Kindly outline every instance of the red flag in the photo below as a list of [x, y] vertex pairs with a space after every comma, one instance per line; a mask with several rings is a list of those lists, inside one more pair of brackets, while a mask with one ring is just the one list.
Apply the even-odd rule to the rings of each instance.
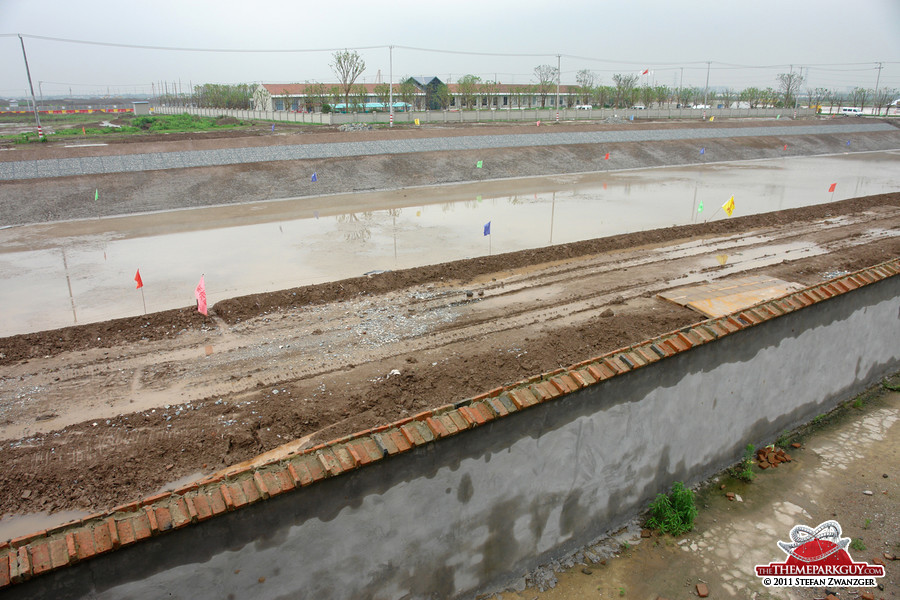
[[139, 269], [138, 269], [134, 278], [134, 280], [136, 283], [136, 289], [139, 289], [143, 287], [142, 279], [140, 274]]
[[202, 274], [200, 280], [195, 290], [195, 294], [197, 301], [197, 309], [201, 314], [208, 315], [207, 308], [207, 300], [204, 280], [204, 276]]
[[648, 74], [649, 70], [650, 69], [645, 69], [641, 74], [641, 75], [645, 75]]
[[836, 183], [832, 183], [830, 186], [828, 191], [830, 192], [834, 192], [836, 189]]
[[606, 153], [604, 158], [605, 160], [609, 160], [610, 158], [610, 154], [608, 153]]
[[85, 136], [86, 134], [85, 128], [84, 126], [82, 127], [83, 133]]

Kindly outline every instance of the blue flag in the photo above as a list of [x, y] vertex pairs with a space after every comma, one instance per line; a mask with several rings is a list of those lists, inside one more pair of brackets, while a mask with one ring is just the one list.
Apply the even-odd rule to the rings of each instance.
[[318, 173], [314, 172], [311, 177], [311, 182], [317, 182], [317, 174]]
[[271, 131], [275, 131], [274, 130], [275, 125], [273, 124], [272, 123], [271, 130]]
[[700, 153], [701, 155], [705, 154], [705, 147], [700, 149]]
[[489, 220], [484, 226], [484, 231], [483, 235], [486, 236], [490, 235], [491, 231], [490, 232], [491, 223]]
[[851, 144], [852, 143], [848, 140], [846, 143], [847, 146], [850, 146]]

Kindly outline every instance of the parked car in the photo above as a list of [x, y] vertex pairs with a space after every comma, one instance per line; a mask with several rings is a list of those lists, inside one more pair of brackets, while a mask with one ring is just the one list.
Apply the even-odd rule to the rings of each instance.
[[635, 110], [645, 110], [646, 108], [645, 106], [641, 104], [638, 104], [631, 107]]
[[575, 108], [577, 110], [591, 110], [593, 107], [590, 105], [576, 105]]
[[860, 108], [852, 107], [842, 107], [840, 110], [840, 114], [846, 116], [862, 116], [862, 111]]

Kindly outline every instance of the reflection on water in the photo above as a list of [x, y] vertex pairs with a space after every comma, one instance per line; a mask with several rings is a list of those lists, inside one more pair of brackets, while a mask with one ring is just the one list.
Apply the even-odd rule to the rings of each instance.
[[[142, 314], [144, 299], [149, 312], [194, 305], [194, 288], [204, 272], [209, 301], [385, 271], [657, 228], [727, 218], [720, 206], [734, 194], [736, 216], [780, 210], [900, 189], [900, 151], [596, 173], [314, 198], [12, 228], [0, 230], [0, 336]], [[143, 295], [134, 286], [133, 275], [139, 267], [144, 282]], [[487, 222], [491, 223], [490, 236], [482, 235]], [[827, 191], [831, 183], [838, 183], [834, 195]]]

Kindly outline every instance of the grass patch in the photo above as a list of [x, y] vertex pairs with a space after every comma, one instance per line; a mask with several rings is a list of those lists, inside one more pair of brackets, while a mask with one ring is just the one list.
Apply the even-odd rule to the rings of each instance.
[[850, 546], [853, 550], [862, 551], [866, 550], [866, 546], [860, 538], [856, 538], [851, 542]]
[[[45, 119], [42, 115], [42, 123], [52, 123], [56, 124], [54, 133], [45, 135], [49, 139], [81, 136], [138, 135], [145, 133], [174, 133], [246, 128], [248, 123], [229, 117], [210, 118], [187, 114], [138, 116], [128, 115], [105, 115], [101, 113], [86, 115], [56, 115], [56, 119]], [[38, 140], [36, 132], [1, 136], [4, 139], [11, 139], [16, 143], [32, 143]], [[98, 120], [114, 120], [122, 125], [119, 127], [85, 127], [84, 123], [96, 124]], [[62, 125], [73, 125], [68, 128]]]
[[685, 487], [682, 482], [675, 482], [669, 494], [658, 494], [657, 498], [650, 504], [650, 517], [646, 523], [650, 527], [672, 535], [679, 535], [693, 529], [693, 524], [698, 512], [695, 503], [695, 499], [693, 491]]
[[735, 478], [747, 482], [751, 482], [754, 477], [752, 467], [754, 460], [755, 446], [752, 444], [748, 444], [744, 451], [743, 456], [740, 462], [729, 470], [729, 474]]

